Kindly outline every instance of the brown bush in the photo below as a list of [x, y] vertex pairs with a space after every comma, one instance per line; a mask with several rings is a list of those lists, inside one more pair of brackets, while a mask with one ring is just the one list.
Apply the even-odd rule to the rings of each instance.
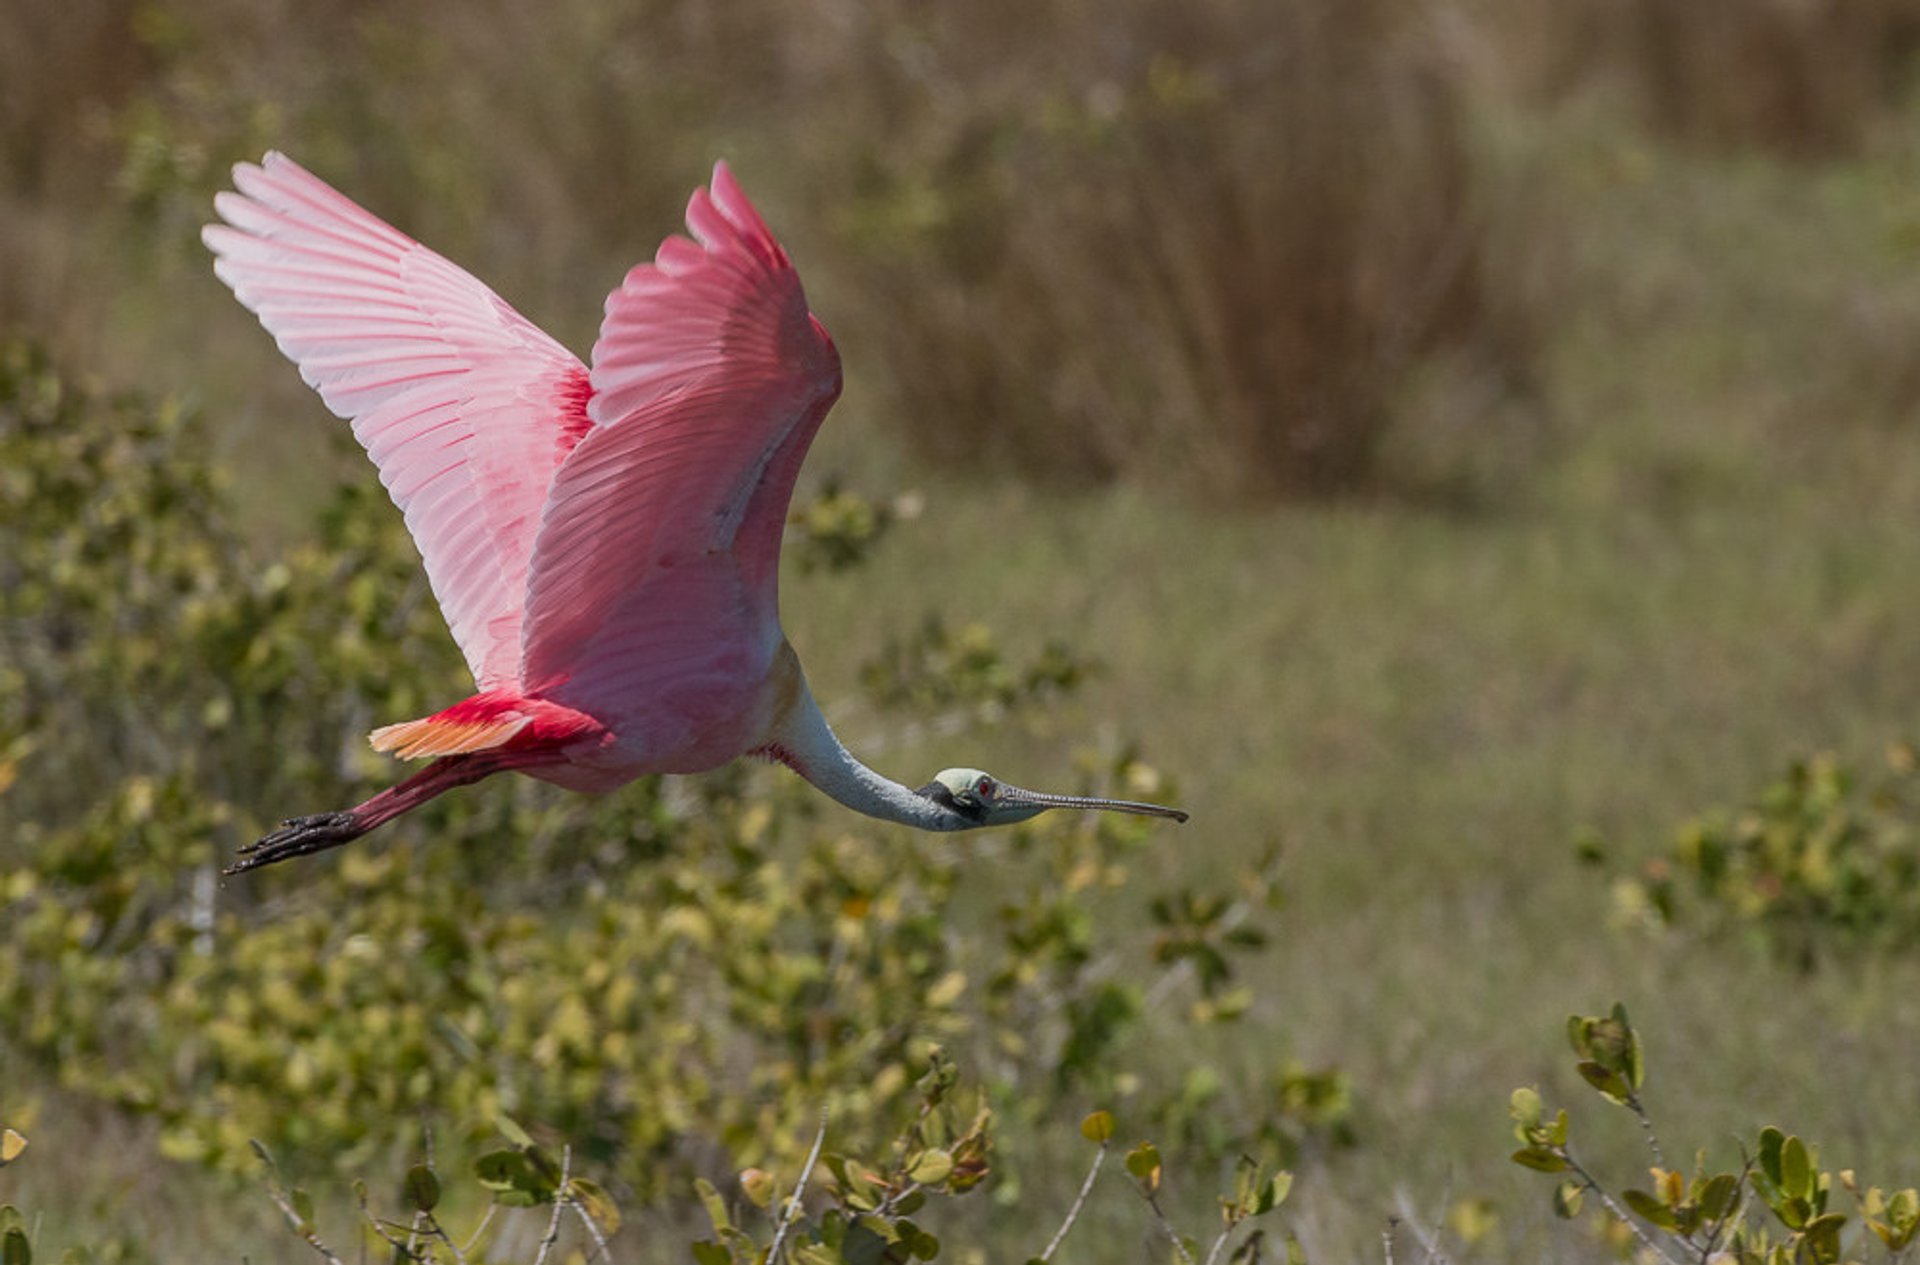
[[928, 451], [950, 464], [990, 456], [1016, 467], [1081, 479], [1190, 477], [1233, 492], [1325, 492], [1368, 482], [1407, 373], [1427, 352], [1455, 343], [1510, 357], [1516, 344], [1493, 335], [1458, 87], [1417, 24], [1416, 7], [1393, 0], [1305, 0], [1268, 4], [1134, 2], [1051, 5], [1041, 25], [1013, 10], [984, 19], [931, 13], [912, 57], [870, 57], [878, 137], [850, 227], [862, 239], [869, 310], [854, 314], [863, 346], [886, 348], [896, 410]]
[[[1423, 29], [1428, 7], [1409, 0], [1122, 0], [986, 6], [653, 3], [635, 11], [600, 0], [299, 6], [220, 0], [133, 9], [93, 0], [120, 83], [95, 109], [90, 143], [50, 152], [92, 157], [75, 229], [123, 250], [165, 248], [180, 267], [199, 267], [194, 233], [230, 161], [281, 146], [417, 236], [481, 270], [505, 295], [583, 347], [597, 312], [581, 300], [649, 245], [713, 154], [728, 154], [807, 264], [823, 255], [828, 232], [857, 282], [807, 269], [853, 362], [924, 451], [947, 462], [996, 455], [1017, 471], [1085, 481], [1164, 478], [1251, 493], [1340, 490], [1369, 482], [1407, 374], [1435, 349], [1467, 345], [1510, 367], [1518, 343], [1497, 336], [1456, 77]], [[81, 302], [106, 303], [81, 250], [58, 289]]]
[[[1533, 68], [1536, 85], [1557, 91], [1603, 79], [1624, 85], [1649, 124], [1662, 133], [1691, 143], [1753, 146], [1792, 157], [1825, 157], [1850, 151], [1869, 137], [1876, 125], [1890, 120], [1912, 81], [1916, 51], [1920, 51], [1920, 0], [1577, 0], [1548, 8], [1528, 3], [1491, 5], [1495, 39]], [[1523, 34], [1516, 42], [1507, 38], [1516, 25]]]

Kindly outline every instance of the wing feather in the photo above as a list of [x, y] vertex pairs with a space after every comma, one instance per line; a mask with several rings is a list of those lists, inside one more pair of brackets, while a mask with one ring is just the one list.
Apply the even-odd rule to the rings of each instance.
[[710, 188], [695, 191], [685, 217], [693, 238], [669, 237], [651, 262], [635, 267], [611, 296], [593, 358], [589, 414], [595, 425], [556, 474], [537, 535], [529, 580], [522, 677], [532, 687], [555, 682], [556, 698], [607, 707], [610, 693], [638, 702], [704, 661], [717, 670], [742, 645], [777, 647], [777, 573], [780, 536], [801, 458], [841, 387], [839, 358], [823, 327], [811, 316], [794, 266], [723, 164], [716, 164]]
[[333, 412], [349, 421], [405, 518], [444, 616], [482, 691], [519, 683], [523, 599], [539, 516], [553, 475], [589, 424], [584, 411], [589, 388], [585, 366], [470, 274], [372, 215], [280, 154], [270, 152], [260, 164], [234, 168], [235, 191], [218, 194], [215, 205], [224, 222], [203, 230], [218, 275], [259, 319]]

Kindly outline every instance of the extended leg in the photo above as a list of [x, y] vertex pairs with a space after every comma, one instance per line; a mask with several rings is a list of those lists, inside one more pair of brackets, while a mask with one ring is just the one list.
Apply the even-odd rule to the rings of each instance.
[[351, 809], [287, 819], [281, 828], [240, 849], [241, 858], [223, 872], [232, 875], [295, 857], [312, 854], [345, 844], [448, 790], [480, 780], [502, 770], [546, 762], [534, 752], [489, 752], [443, 757], [412, 776]]

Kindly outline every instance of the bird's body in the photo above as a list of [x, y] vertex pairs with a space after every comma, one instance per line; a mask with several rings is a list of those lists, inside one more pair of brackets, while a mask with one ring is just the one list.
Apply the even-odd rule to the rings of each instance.
[[[590, 369], [465, 271], [386, 224], [283, 156], [269, 153], [262, 165], [241, 164], [205, 235], [219, 273], [367, 450], [417, 543], [435, 596], [476, 680], [477, 694], [434, 715], [374, 731], [375, 748], [433, 764], [353, 810], [297, 819], [252, 847], [238, 869], [338, 845], [448, 789], [509, 768], [577, 790], [608, 791], [644, 774], [704, 772], [751, 752], [779, 759], [851, 808], [931, 830], [994, 824], [969, 813], [976, 783], [1017, 793], [967, 769], [914, 792], [865, 768], [832, 736], [778, 623], [779, 540], [802, 460], [841, 385], [839, 355], [809, 309], [793, 266], [723, 164], [688, 204], [690, 238], [671, 237], [611, 294]], [[994, 805], [1008, 821], [1048, 806], [1108, 807], [1183, 816], [1151, 805], [1020, 794]]]

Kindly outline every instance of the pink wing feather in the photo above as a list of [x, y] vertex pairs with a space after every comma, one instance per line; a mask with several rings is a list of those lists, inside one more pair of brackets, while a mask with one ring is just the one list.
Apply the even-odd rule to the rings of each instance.
[[216, 272], [261, 322], [333, 412], [349, 421], [407, 522], [444, 616], [482, 691], [519, 685], [522, 609], [536, 529], [553, 474], [589, 427], [585, 406], [589, 390], [585, 366], [472, 275], [378, 219], [279, 153], [269, 153], [260, 166], [242, 164], [233, 169], [237, 193], [220, 193], [215, 206], [227, 223], [207, 226], [202, 237], [217, 256]]
[[529, 580], [522, 680], [587, 710], [689, 687], [706, 678], [718, 686], [767, 666], [742, 662], [741, 655], [770, 658], [778, 644], [777, 581], [779, 541], [797, 473], [818, 426], [841, 389], [839, 359], [825, 331], [810, 314], [794, 267], [723, 164], [715, 165], [711, 189], [695, 191], [686, 215], [694, 240], [671, 237], [610, 296], [591, 371], [593, 428], [556, 474], [535, 547]]

